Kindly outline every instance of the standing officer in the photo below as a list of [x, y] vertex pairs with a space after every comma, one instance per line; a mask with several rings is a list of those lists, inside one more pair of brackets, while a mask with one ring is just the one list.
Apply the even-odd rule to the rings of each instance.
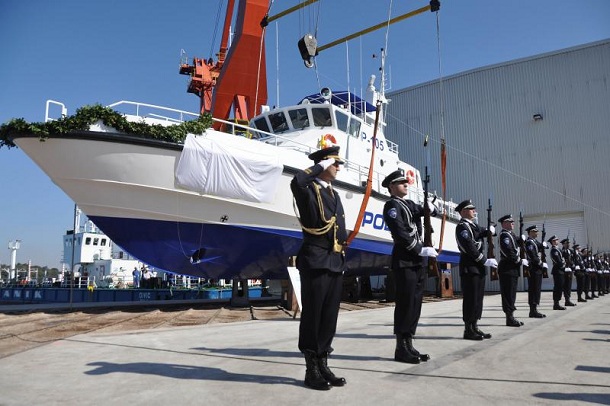
[[563, 247], [561, 251], [565, 262], [565, 271], [563, 291], [565, 300], [564, 304], [566, 307], [571, 306], [577, 306], [570, 300], [571, 294], [571, 290], [573, 274], [573, 265], [572, 260], [573, 256], [572, 251], [569, 246], [570, 242], [568, 238], [561, 240]]
[[339, 195], [331, 188], [331, 182], [335, 179], [343, 161], [339, 155], [339, 147], [335, 146], [317, 151], [309, 155], [316, 165], [297, 173], [290, 184], [300, 215], [300, 220], [303, 232], [303, 243], [297, 255], [296, 265], [300, 272], [302, 304], [298, 347], [305, 357], [306, 363], [305, 385], [315, 390], [328, 390], [331, 386], [343, 386], [346, 382], [344, 378], [336, 377], [328, 367], [327, 358], [332, 349], [331, 345], [335, 334], [343, 285], [343, 273], [346, 269], [344, 249], [347, 237], [343, 207]]
[[594, 298], [589, 295], [591, 284], [591, 274], [592, 270], [590, 265], [588, 248], [586, 247], [581, 250], [581, 256], [583, 263], [585, 272], [584, 273], [584, 284], [583, 288], [584, 292], [584, 300], [591, 300]]
[[[408, 182], [402, 170], [397, 170], [388, 175], [382, 182], [382, 186], [388, 188], [392, 198], [384, 205], [384, 220], [391, 232], [394, 243], [392, 254], [392, 268], [396, 290], [396, 304], [394, 312], [394, 333], [396, 337], [395, 361], [417, 364], [421, 361], [428, 361], [431, 357], [427, 354], [422, 354], [413, 347], [412, 340], [415, 334], [421, 311], [426, 274], [426, 270], [422, 265], [422, 257], [436, 257], [438, 252], [432, 247], [422, 247], [422, 226], [421, 219], [424, 214], [424, 207], [405, 198], [408, 191]], [[433, 205], [426, 200], [432, 216], [436, 214]]]
[[576, 278], [577, 292], [577, 302], [587, 302], [586, 298], [583, 298], [582, 294], [583, 295], [585, 283], [585, 276], [586, 272], [583, 259], [580, 253], [579, 247], [580, 248], [579, 244], [574, 244], [572, 248], [573, 248], [572, 257], [572, 261], [574, 265], [574, 273]]
[[488, 230], [482, 228], [474, 222], [476, 208], [470, 200], [464, 200], [454, 208], [462, 217], [456, 228], [456, 239], [460, 253], [459, 269], [461, 280], [463, 299], [462, 313], [465, 326], [463, 339], [474, 340], [481, 340], [485, 338], [491, 338], [491, 334], [485, 333], [478, 328], [477, 324], [482, 315], [486, 270], [487, 266], [498, 267], [496, 259], [487, 259], [483, 253], [483, 239], [489, 235], [493, 235], [495, 231], [493, 226]]
[[565, 261], [558, 247], [558, 238], [554, 235], [547, 240], [552, 245], [550, 253], [553, 265], [552, 272], [554, 284], [553, 291], [553, 297], [554, 305], [553, 310], [565, 310], [567, 309], [559, 304], [562, 296], [564, 283], [565, 267]]
[[523, 323], [515, 319], [513, 314], [516, 309], [515, 305], [517, 286], [521, 265], [528, 266], [529, 264], [527, 259], [521, 259], [520, 254], [520, 249], [518, 245], [517, 237], [512, 230], [514, 229], [514, 220], [510, 214], [501, 217], [498, 221], [501, 225], [502, 229], [499, 235], [500, 255], [500, 261], [498, 266], [498, 270], [502, 302], [502, 308], [506, 316], [506, 325], [512, 327], [521, 327]]
[[545, 262], [543, 263], [540, 257], [540, 252], [546, 248], [547, 243], [543, 242], [541, 243], [537, 241], [538, 230], [536, 225], [525, 228], [528, 234], [528, 237], [525, 242], [525, 249], [529, 263], [528, 290], [528, 303], [530, 307], [529, 318], [542, 318], [546, 317], [543, 313], [538, 312], [537, 308], [540, 303], [543, 269], [548, 269], [548, 264]]

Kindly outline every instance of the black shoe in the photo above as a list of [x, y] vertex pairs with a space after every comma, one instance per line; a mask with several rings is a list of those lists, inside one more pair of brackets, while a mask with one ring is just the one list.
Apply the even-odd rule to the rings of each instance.
[[407, 350], [400, 348], [396, 348], [395, 353], [394, 360], [400, 362], [412, 364], [419, 364], [420, 362], [420, 357], [407, 351]]
[[553, 310], [566, 310], [566, 308], [561, 306], [562, 305], [556, 304], [553, 306]]
[[489, 333], [485, 333], [479, 329], [478, 325], [475, 323], [473, 326], [473, 330], [476, 334], [480, 335], [484, 339], [491, 339], [492, 337], [493, 336]]
[[345, 378], [341, 377], [337, 377], [329, 368], [327, 362], [327, 356], [320, 356], [319, 359], [319, 367], [322, 377], [333, 386], [338, 387], [345, 386], [346, 382]]
[[567, 307], [571, 307], [576, 306], [576, 304], [570, 301], [566, 301], [564, 305]]
[[594, 293], [592, 296], [592, 298], [597, 298], [600, 296], [595, 295]]
[[414, 353], [410, 351], [407, 345], [407, 340], [397, 333], [397, 340], [394, 359], [399, 362], [414, 364], [420, 364], [420, 357]]
[[407, 335], [403, 335], [405, 342], [407, 348], [409, 352], [419, 357], [420, 361], [426, 362], [430, 359], [430, 355], [428, 354], [421, 354], [418, 350], [413, 347], [413, 339], [411, 335]]
[[463, 338], [469, 340], [479, 341], [483, 340], [483, 335], [477, 334], [472, 324], [466, 324], [464, 332]]
[[578, 298], [578, 300], [576, 301], [581, 302], [585, 302], [586, 304], [587, 300], [582, 298]]
[[520, 327], [524, 324], [523, 323], [511, 317], [506, 319], [506, 326], [513, 327]]
[[304, 354], [306, 362], [306, 371], [305, 378], [304, 382], [306, 386], [312, 389], [319, 390], [328, 390], [331, 388], [331, 384], [322, 376], [320, 369], [320, 365], [317, 355], [312, 351], [305, 351]]
[[594, 296], [588, 295], [586, 297], [587, 300], [593, 300], [594, 298], [592, 297]]

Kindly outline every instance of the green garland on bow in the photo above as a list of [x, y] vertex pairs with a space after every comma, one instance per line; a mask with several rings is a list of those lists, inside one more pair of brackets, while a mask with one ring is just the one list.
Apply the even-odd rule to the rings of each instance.
[[0, 126], [0, 148], [5, 147], [9, 148], [16, 147], [11, 138], [15, 134], [33, 134], [38, 136], [40, 141], [44, 141], [51, 135], [65, 134], [75, 131], [87, 131], [91, 125], [100, 120], [107, 126], [113, 128], [118, 132], [140, 137], [176, 143], [183, 143], [188, 133], [201, 134], [212, 125], [212, 117], [208, 114], [202, 115], [197, 119], [170, 126], [150, 125], [143, 122], [130, 122], [120, 113], [107, 107], [98, 104], [90, 106], [85, 106], [77, 110], [74, 115], [43, 123], [29, 123], [22, 118], [12, 120]]

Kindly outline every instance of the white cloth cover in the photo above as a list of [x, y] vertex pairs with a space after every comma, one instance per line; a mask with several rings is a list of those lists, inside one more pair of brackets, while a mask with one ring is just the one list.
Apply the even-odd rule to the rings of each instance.
[[175, 178], [178, 185], [186, 189], [209, 195], [246, 200], [253, 202], [271, 202], [274, 197], [283, 169], [279, 159], [277, 147], [243, 137], [237, 137], [233, 135], [209, 131], [203, 135], [199, 136], [188, 134], [176, 170]]

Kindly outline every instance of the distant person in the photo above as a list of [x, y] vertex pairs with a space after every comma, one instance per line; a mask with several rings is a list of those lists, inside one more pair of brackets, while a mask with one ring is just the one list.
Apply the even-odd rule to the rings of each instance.
[[142, 269], [142, 275], [143, 283], [143, 287], [149, 289], [150, 287], [150, 282], [151, 274], [147, 268], [143, 266]]
[[514, 226], [514, 219], [510, 213], [498, 219], [502, 229], [501, 230], [498, 237], [500, 249], [500, 261], [498, 265], [498, 271], [503, 311], [506, 317], [506, 326], [513, 327], [519, 327], [524, 324], [514, 317], [517, 286], [521, 265], [528, 267], [529, 263], [527, 259], [521, 259], [521, 253], [518, 238], [513, 232]]
[[134, 266], [134, 270], [132, 271], [133, 279], [133, 287], [135, 288], [139, 288], [140, 286], [141, 273], [137, 266]]
[[474, 221], [476, 212], [476, 208], [470, 200], [464, 200], [454, 208], [462, 217], [456, 228], [456, 240], [460, 254], [459, 269], [463, 299], [462, 313], [465, 326], [463, 338], [470, 340], [477, 340], [490, 339], [492, 335], [481, 331], [477, 324], [482, 315], [486, 273], [486, 266], [497, 267], [497, 262], [494, 258], [487, 259], [483, 252], [485, 238], [490, 234], [495, 234], [495, 230], [492, 225], [489, 230], [482, 228]]
[[562, 253], [558, 247], [558, 243], [559, 239], [554, 235], [547, 240], [551, 245], [550, 253], [553, 265], [552, 272], [554, 285], [553, 290], [553, 299], [554, 303], [553, 310], [566, 310], [566, 307], [561, 306], [560, 302], [563, 292], [565, 276], [565, 270], [566, 264]]
[[538, 230], [536, 224], [526, 229], [528, 236], [525, 242], [526, 253], [529, 264], [528, 289], [528, 302], [530, 309], [529, 318], [544, 318], [546, 316], [538, 311], [538, 307], [540, 303], [543, 274], [548, 268], [548, 264], [541, 259], [541, 254], [548, 246], [546, 242], [540, 242], [537, 240]]
[[343, 161], [339, 155], [339, 146], [319, 150], [309, 155], [314, 162], [313, 166], [297, 172], [291, 182], [291, 189], [298, 208], [303, 235], [303, 242], [297, 256], [296, 263], [300, 275], [302, 304], [298, 348], [304, 355], [306, 363], [305, 386], [317, 390], [327, 390], [334, 386], [342, 386], [346, 384], [345, 378], [335, 376], [326, 363], [328, 356], [333, 350], [331, 345], [335, 334], [343, 286], [343, 273], [346, 269], [345, 248], [347, 237], [344, 210], [339, 194], [332, 189], [331, 182], [335, 180]]
[[[408, 191], [408, 181], [402, 170], [397, 170], [388, 175], [383, 181], [382, 186], [387, 187], [391, 195], [391, 199], [384, 204], [384, 221], [390, 230], [394, 243], [392, 253], [392, 270], [396, 289], [393, 332], [396, 336], [396, 346], [394, 356], [395, 361], [416, 364], [430, 359], [430, 355], [421, 353], [413, 347], [413, 340], [421, 313], [424, 289], [427, 278], [427, 271], [422, 265], [422, 257], [435, 257], [439, 255], [433, 247], [424, 247], [422, 243], [422, 218], [424, 214], [423, 206], [405, 198]], [[428, 201], [431, 214], [435, 214], [434, 208]]]
[[573, 275], [573, 262], [572, 264], [573, 256], [572, 250], [570, 247], [570, 242], [568, 238], [561, 240], [562, 247], [563, 245], [561, 252], [565, 262], [564, 275], [564, 279], [563, 292], [565, 301], [563, 306], [570, 307], [577, 305], [571, 301], [571, 290]]

